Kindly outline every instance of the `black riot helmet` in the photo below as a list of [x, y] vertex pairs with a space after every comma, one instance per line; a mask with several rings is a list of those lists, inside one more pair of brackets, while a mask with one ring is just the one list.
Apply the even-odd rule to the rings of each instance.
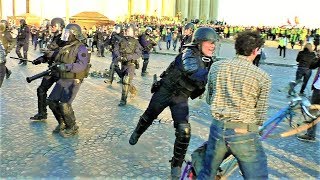
[[5, 20], [1, 20], [0, 25], [0, 32], [4, 32], [8, 27], [8, 22]]
[[219, 36], [213, 28], [207, 27], [200, 27], [195, 31], [193, 35], [191, 44], [188, 45], [197, 45], [204, 41], [209, 41], [214, 42], [214, 43], [219, 41]]
[[184, 27], [185, 31], [187, 29], [192, 29], [190, 30], [194, 31], [195, 27], [193, 23], [187, 23]]
[[21, 27], [22, 26], [26, 25], [26, 23], [25, 19], [21, 19], [20, 22]]
[[5, 24], [6, 28], [10, 27], [9, 26], [9, 24], [7, 20], [1, 20], [0, 22]]
[[63, 19], [58, 17], [57, 18], [53, 18], [51, 21], [50, 25], [53, 27], [54, 26], [59, 30], [63, 29], [65, 27], [65, 23]]
[[122, 26], [119, 24], [118, 24], [114, 26], [113, 32], [116, 32], [114, 33], [120, 34], [123, 30]]
[[125, 30], [126, 34], [124, 35], [129, 36], [133, 37], [135, 34], [136, 30], [136, 26], [133, 24], [128, 24], [125, 26]]
[[61, 40], [66, 41], [68, 41], [70, 34], [72, 34], [76, 37], [74, 38], [80, 41], [84, 40], [84, 37], [82, 33], [81, 28], [78, 24], [71, 23], [69, 24], [63, 29], [61, 37]]

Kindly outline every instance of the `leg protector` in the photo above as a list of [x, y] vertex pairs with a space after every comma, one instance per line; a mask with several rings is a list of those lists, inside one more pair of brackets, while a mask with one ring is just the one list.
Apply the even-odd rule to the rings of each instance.
[[75, 122], [76, 120], [73, 109], [71, 105], [72, 104], [66, 103], [61, 103], [60, 102], [59, 107], [61, 110], [64, 121], [65, 125], [66, 123], [66, 128], [70, 128], [74, 126], [76, 124]]
[[129, 92], [130, 80], [129, 76], [124, 76], [123, 79], [122, 90], [122, 94], [121, 99], [119, 105], [119, 106], [123, 106], [126, 105], [128, 93]]
[[146, 72], [149, 61], [149, 59], [142, 59], [144, 60], [143, 63], [142, 71], [141, 75], [144, 76], [147, 74], [147, 70]]
[[73, 109], [71, 105], [72, 104], [66, 103], [60, 103], [59, 106], [61, 108], [61, 112], [62, 112], [64, 118], [64, 122], [66, 126], [66, 129], [62, 131], [60, 131], [60, 135], [64, 137], [69, 137], [74, 135], [78, 133], [78, 127], [75, 122], [76, 120]]
[[191, 128], [189, 123], [184, 123], [182, 124], [177, 124], [176, 130], [175, 133], [176, 138], [174, 146], [174, 155], [172, 158], [171, 163], [171, 167], [181, 167], [184, 160], [185, 156], [189, 143], [191, 136]]
[[134, 85], [130, 85], [129, 87], [129, 91], [131, 95], [130, 98], [134, 98], [137, 94], [137, 90], [135, 86]]
[[62, 124], [64, 122], [63, 117], [63, 115], [60, 109], [59, 102], [48, 99], [47, 98], [47, 103], [49, 106], [49, 107], [52, 111], [52, 112], [59, 124]]
[[39, 114], [43, 114], [41, 115], [47, 116], [47, 110], [46, 105], [47, 105], [46, 103], [47, 93], [46, 89], [45, 89], [41, 86], [40, 85], [37, 89], [38, 103], [38, 110]]
[[153, 120], [148, 118], [144, 113], [140, 118], [138, 123], [136, 127], [129, 140], [129, 144], [134, 145], [137, 143], [140, 137], [152, 123]]

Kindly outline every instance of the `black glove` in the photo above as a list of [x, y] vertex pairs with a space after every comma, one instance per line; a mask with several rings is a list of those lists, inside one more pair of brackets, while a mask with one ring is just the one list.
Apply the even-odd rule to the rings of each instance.
[[32, 61], [32, 64], [37, 65], [42, 63], [45, 62], [45, 58], [42, 56], [41, 56], [36, 59]]
[[138, 61], [136, 61], [135, 64], [135, 69], [139, 69], [140, 66]]

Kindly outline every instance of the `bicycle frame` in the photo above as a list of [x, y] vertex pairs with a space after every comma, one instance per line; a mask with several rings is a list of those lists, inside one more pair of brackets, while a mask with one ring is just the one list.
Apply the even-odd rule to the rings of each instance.
[[[301, 112], [304, 116], [306, 115], [314, 120], [313, 122], [298, 127], [298, 128], [288, 131], [277, 136], [275, 137], [287, 137], [296, 134], [313, 126], [319, 122], [320, 121], [320, 117], [313, 116], [309, 111], [307, 108], [311, 106], [310, 102], [306, 99], [301, 98], [298, 96], [290, 101], [289, 105], [281, 109], [274, 115], [266, 121], [263, 124], [259, 129], [260, 133], [261, 132], [271, 125], [273, 123], [274, 123], [271, 127], [271, 128], [266, 131], [260, 138], [262, 141], [266, 139], [270, 134], [278, 125], [281, 122], [288, 116], [289, 116], [289, 124], [291, 128], [292, 126], [292, 120], [295, 115], [294, 108], [298, 106], [299, 104]], [[231, 156], [229, 156], [220, 166], [220, 170], [218, 174], [217, 173], [217, 177], [221, 178], [222, 177], [227, 177], [231, 175], [234, 170], [236, 170], [237, 164], [235, 157]], [[188, 170], [192, 168], [192, 162], [187, 160], [186, 164], [187, 164], [182, 174], [181, 179], [185, 178], [187, 176]]]

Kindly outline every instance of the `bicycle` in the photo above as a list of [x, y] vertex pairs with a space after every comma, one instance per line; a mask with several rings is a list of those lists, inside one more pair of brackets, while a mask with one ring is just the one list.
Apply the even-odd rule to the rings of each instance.
[[[308, 129], [316, 124], [320, 121], [320, 105], [311, 105], [309, 100], [305, 97], [301, 97], [296, 94], [291, 100], [287, 106], [281, 109], [274, 115], [266, 121], [263, 124], [259, 129], [261, 134], [260, 140], [264, 140], [268, 138], [272, 138], [287, 137], [297, 134]], [[206, 142], [196, 149], [191, 155], [193, 161], [185, 161], [185, 166], [182, 171], [181, 180], [194, 179], [199, 172], [202, 167], [202, 162], [204, 158], [205, 154], [206, 146]], [[236, 158], [231, 155], [224, 160], [220, 166], [217, 174], [216, 179], [224, 179], [231, 175], [237, 168], [238, 166]], [[284, 120], [288, 120], [289, 125], [292, 129], [286, 131], [281, 133], [275, 134], [271, 134], [280, 123], [284, 121]]]

